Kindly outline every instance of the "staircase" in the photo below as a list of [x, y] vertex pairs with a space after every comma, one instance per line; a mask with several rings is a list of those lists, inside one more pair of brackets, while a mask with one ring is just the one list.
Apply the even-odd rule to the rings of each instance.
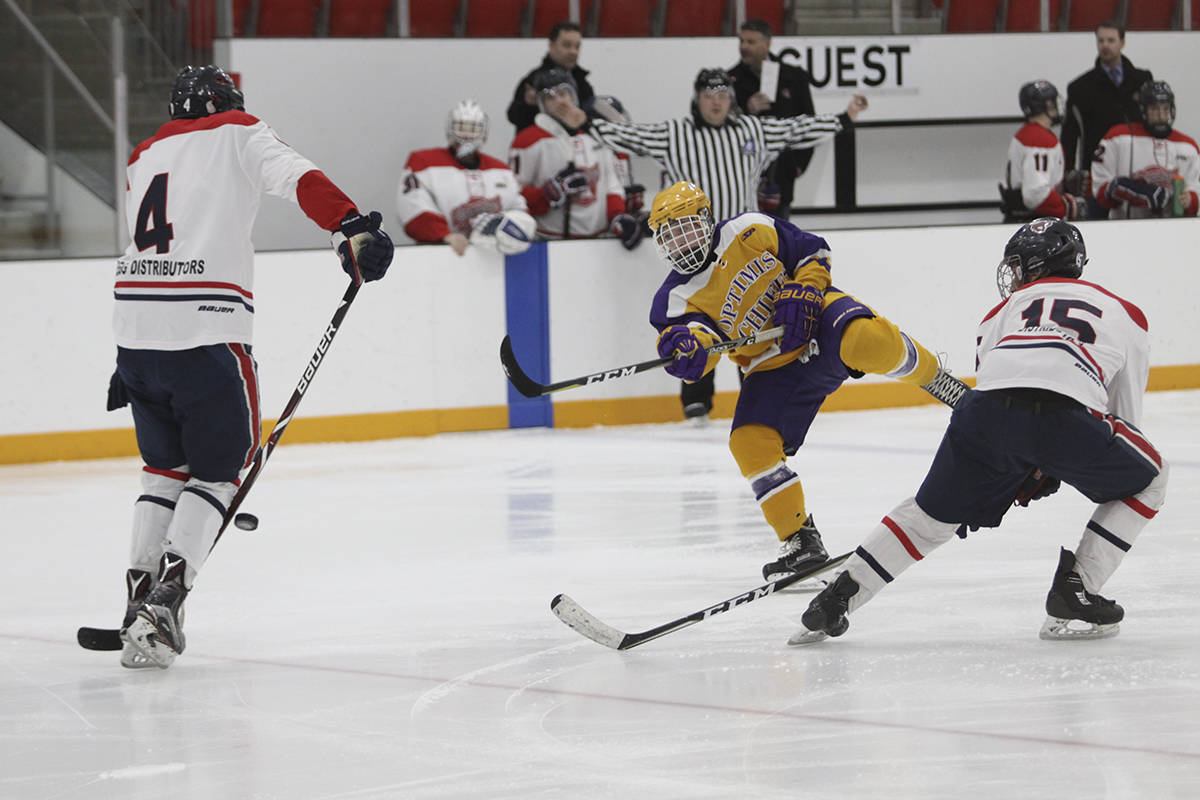
[[[17, 0], [23, 14], [80, 81], [111, 123], [114, 113], [112, 51], [112, 19], [119, 18], [123, 26], [127, 84], [129, 141], [131, 146], [153, 134], [167, 118], [168, 95], [177, 70], [151, 27], [154, 13], [167, 4], [151, 0]], [[115, 208], [114, 132], [46, 56], [35, 37], [5, 3], [0, 3], [0, 120], [43, 154], [52, 154], [56, 164], [106, 204]], [[27, 210], [41, 200], [40, 218], [47, 219], [48, 198], [21, 198]], [[11, 208], [2, 208], [9, 223], [20, 216]], [[47, 131], [47, 108], [52, 117]], [[6, 206], [18, 205], [10, 199]]]

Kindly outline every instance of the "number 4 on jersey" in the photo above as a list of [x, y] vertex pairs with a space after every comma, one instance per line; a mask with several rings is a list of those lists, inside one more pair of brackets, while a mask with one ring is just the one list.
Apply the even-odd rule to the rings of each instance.
[[166, 210], [168, 177], [167, 173], [159, 173], [152, 179], [139, 207], [134, 236], [135, 243], [140, 251], [144, 251], [155, 245], [157, 254], [168, 253], [173, 236], [173, 226], [167, 220]]

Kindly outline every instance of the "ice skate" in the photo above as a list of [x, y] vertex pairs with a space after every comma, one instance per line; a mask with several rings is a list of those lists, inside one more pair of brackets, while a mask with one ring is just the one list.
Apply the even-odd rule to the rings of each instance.
[[128, 628], [136, 619], [138, 610], [149, 592], [153, 581], [152, 575], [144, 570], [128, 569], [126, 575], [127, 597], [127, 608], [119, 632], [123, 645], [120, 660], [121, 665], [126, 668], [137, 669], [154, 666], [128, 638]]
[[800, 619], [805, 628], [788, 639], [788, 645], [804, 645], [821, 641], [828, 637], [839, 637], [849, 629], [848, 608], [850, 598], [857, 594], [860, 587], [847, 572], [842, 572], [835, 581], [814, 598]]
[[709, 410], [704, 403], [697, 402], [686, 405], [683, 410], [685, 419], [694, 427], [707, 427], [710, 421]]
[[1075, 555], [1064, 548], [1060, 553], [1060, 561], [1046, 601], [1047, 618], [1041, 627], [1039, 638], [1049, 640], [1081, 640], [1107, 638], [1117, 635], [1124, 612], [1122, 607], [1113, 601], [1086, 591], [1079, 575], [1075, 570]]
[[182, 585], [187, 563], [182, 557], [166, 552], [161, 559], [159, 578], [138, 609], [135, 618], [128, 628], [126, 635], [127, 639], [151, 665], [164, 669], [168, 668], [177, 656], [185, 650], [186, 642], [182, 629], [183, 619], [182, 605], [189, 591]]
[[[777, 559], [763, 566], [763, 580], [772, 581], [801, 570], [817, 566], [828, 559], [828, 554], [823, 545], [820, 535], [810, 513], [801, 528], [783, 541]], [[809, 580], [799, 582], [787, 588], [793, 591], [820, 591], [828, 582], [823, 578], [814, 578]]]

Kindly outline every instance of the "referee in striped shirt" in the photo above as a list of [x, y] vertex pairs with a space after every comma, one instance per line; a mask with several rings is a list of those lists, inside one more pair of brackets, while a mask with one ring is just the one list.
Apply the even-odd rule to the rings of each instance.
[[[623, 123], [594, 118], [587, 127], [593, 137], [609, 147], [652, 158], [665, 168], [668, 184], [687, 180], [699, 186], [710, 197], [714, 219], [720, 221], [757, 208], [757, 188], [762, 175], [781, 151], [813, 148], [850, 126], [867, 104], [866, 98], [856, 94], [842, 114], [765, 118], [735, 113], [733, 79], [724, 69], [701, 69], [695, 80], [691, 116], [657, 123]], [[681, 393], [685, 417], [704, 419], [711, 410], [714, 388], [713, 371], [699, 382], [683, 385]]]

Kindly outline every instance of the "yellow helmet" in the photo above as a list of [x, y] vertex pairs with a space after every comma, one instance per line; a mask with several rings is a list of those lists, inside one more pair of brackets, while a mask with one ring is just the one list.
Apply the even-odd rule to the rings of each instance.
[[707, 261], [713, 229], [713, 223], [711, 202], [702, 189], [690, 182], [681, 181], [655, 195], [647, 222], [654, 234], [654, 242], [659, 255], [676, 271], [682, 274], [691, 274], [701, 269]]

